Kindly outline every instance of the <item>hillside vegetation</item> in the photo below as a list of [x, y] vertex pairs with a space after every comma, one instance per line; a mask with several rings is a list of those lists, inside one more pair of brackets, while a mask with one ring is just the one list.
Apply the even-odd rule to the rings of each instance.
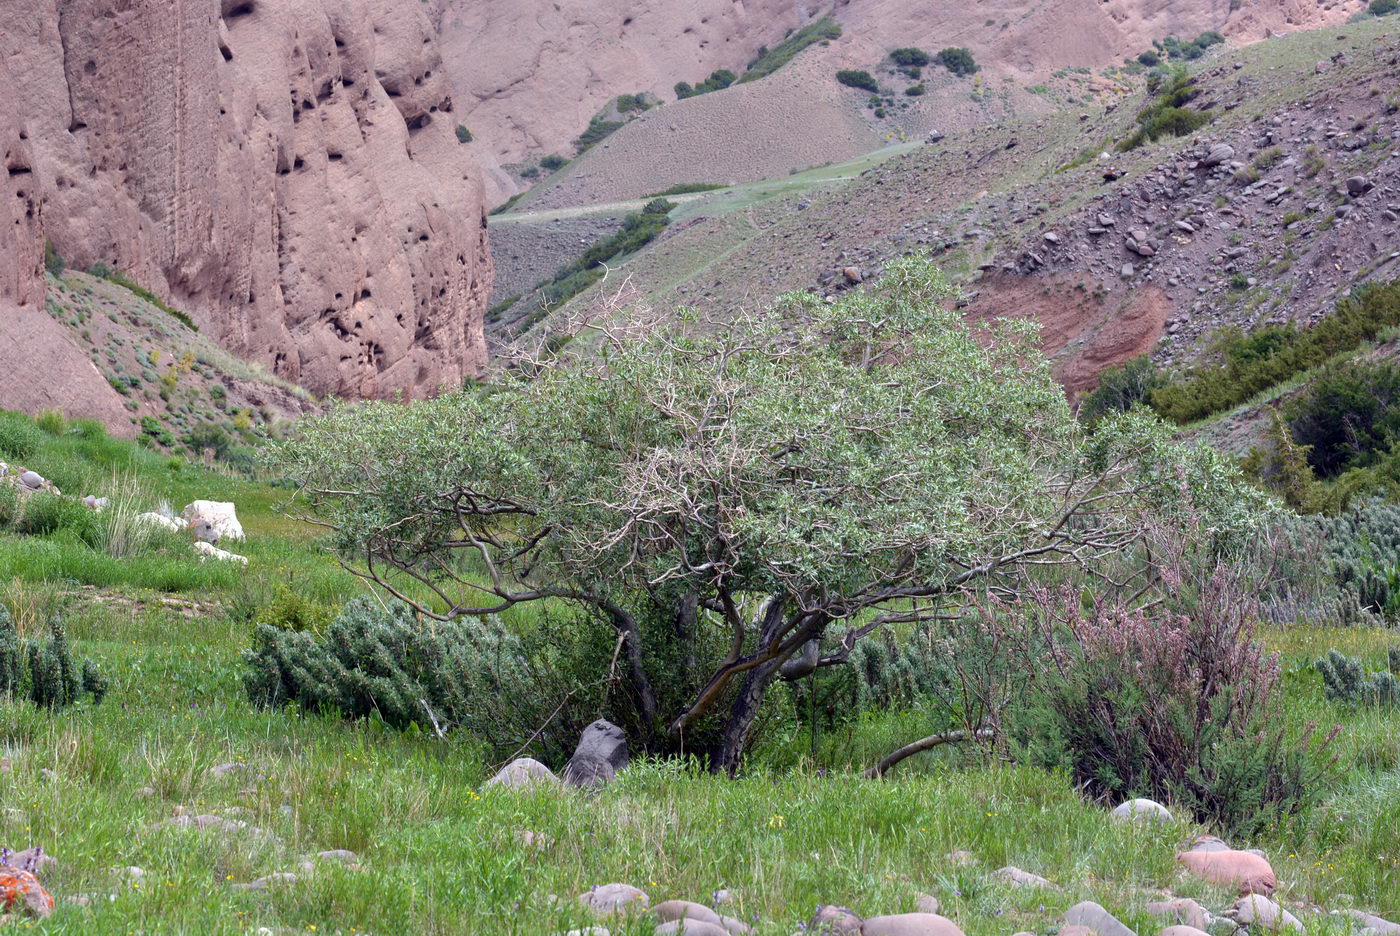
[[[1299, 519], [1252, 492], [1220, 457], [1176, 442], [1140, 411], [1079, 428], [1022, 328], [988, 349], [930, 301], [952, 288], [926, 261], [909, 260], [833, 305], [792, 296], [781, 310], [815, 325], [796, 345], [763, 314], [700, 338], [641, 322], [606, 326], [617, 383], [546, 353], [496, 385], [422, 404], [349, 406], [311, 423], [262, 462], [266, 483], [213, 472], [54, 417], [0, 419], [2, 457], [77, 491], [114, 496], [102, 513], [76, 505], [37, 525], [39, 495], [13, 491], [0, 524], [3, 603], [25, 640], [61, 616], [75, 659], [90, 657], [109, 683], [101, 703], [80, 699], [58, 713], [15, 697], [0, 703], [0, 843], [42, 846], [59, 860], [40, 874], [59, 905], [36, 932], [562, 932], [591, 923], [576, 895], [622, 880], [652, 895], [714, 903], [762, 933], [792, 933], [822, 904], [845, 904], [865, 916], [909, 911], [925, 895], [970, 936], [1054, 929], [1071, 906], [1090, 898], [1139, 931], [1158, 925], [1145, 909], [1166, 891], [1223, 911], [1236, 891], [1189, 875], [1174, 855], [1199, 831], [1264, 851], [1279, 881], [1275, 896], [1315, 931], [1346, 929], [1308, 907], [1396, 914], [1400, 716], [1377, 687], [1396, 652], [1394, 579], [1375, 567], [1400, 531], [1396, 509], [1367, 503], [1334, 520]], [[633, 762], [598, 792], [485, 787], [498, 765], [525, 752], [561, 768], [583, 726], [600, 715], [626, 726]], [[136, 512], [202, 498], [236, 503], [248, 565], [199, 560], [184, 532], [123, 541], [112, 535]], [[814, 661], [772, 676], [753, 708], [735, 683], [707, 710], [696, 703], [712, 673], [770, 652], [746, 623], [820, 580], [788, 621], [784, 661]], [[1169, 804], [1169, 822], [1113, 822], [1105, 807], [1147, 793]], [[1079, 559], [1045, 567], [1015, 552], [1067, 503], [1081, 505], [1036, 556]], [[272, 690], [275, 660], [313, 659], [325, 644], [345, 668], [283, 673], [296, 692]], [[887, 766], [884, 780], [862, 776], [903, 744], [960, 731], [968, 737]], [[876, 353], [896, 333], [916, 338], [919, 354], [893, 359]], [[1011, 883], [1007, 864], [1044, 877], [1054, 887]], [[647, 916], [609, 923], [616, 933], [650, 932]], [[420, 651], [384, 656], [396, 629]], [[706, 412], [726, 433], [683, 431]], [[816, 484], [845, 495], [818, 499], [797, 493]], [[1093, 720], [1108, 705], [1123, 735]]]

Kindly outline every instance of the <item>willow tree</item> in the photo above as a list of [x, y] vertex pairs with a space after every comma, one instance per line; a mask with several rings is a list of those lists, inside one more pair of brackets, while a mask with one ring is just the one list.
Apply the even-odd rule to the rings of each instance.
[[[593, 608], [615, 627], [637, 713], [655, 746], [683, 747], [687, 730], [708, 718], [720, 724], [712, 764], [731, 771], [738, 765], [766, 692], [785, 662], [817, 640], [816, 667], [842, 665], [857, 642], [885, 626], [946, 615], [975, 589], [1010, 588], [1029, 570], [1069, 564], [1089, 573], [1131, 550], [1146, 528], [1184, 517], [1226, 534], [1254, 523], [1265, 503], [1210, 451], [1174, 444], [1164, 426], [1143, 411], [1116, 415], [1085, 431], [1074, 419], [1027, 322], [1002, 322], [976, 333], [944, 306], [955, 290], [926, 259], [904, 259], [889, 265], [878, 286], [828, 303], [808, 294], [785, 295], [769, 310], [715, 323], [683, 311], [660, 324], [615, 317], [594, 327], [588, 352], [534, 359], [501, 382], [407, 405], [373, 403], [345, 406], [312, 421], [274, 456], [330, 528], [347, 565], [436, 619], [493, 614], [523, 603], [567, 600]], [[639, 608], [727, 646], [679, 704], [659, 711], [649, 659]]]

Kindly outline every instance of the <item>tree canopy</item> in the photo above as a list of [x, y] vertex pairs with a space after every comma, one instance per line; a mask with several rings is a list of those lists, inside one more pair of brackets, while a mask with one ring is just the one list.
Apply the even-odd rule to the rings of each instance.
[[[659, 743], [679, 744], [700, 719], [720, 719], [715, 764], [735, 768], [766, 690], [782, 665], [810, 642], [827, 638], [816, 666], [840, 665], [856, 642], [886, 624], [934, 619], [974, 588], [1012, 589], [1026, 571], [1062, 564], [1089, 571], [1128, 552], [1149, 525], [1190, 519], [1217, 536], [1242, 534], [1268, 509], [1264, 496], [1239, 481], [1234, 466], [1205, 448], [1177, 445], [1158, 419], [1141, 410], [1107, 416], [1090, 431], [1077, 424], [1028, 323], [1006, 321], [977, 332], [944, 306], [956, 290], [928, 260], [908, 257], [891, 263], [877, 286], [828, 303], [808, 293], [790, 294], [765, 311], [710, 322], [685, 309], [663, 321], [620, 315], [589, 325], [600, 335], [596, 353], [533, 358], [504, 381], [406, 405], [384, 402], [347, 405], [306, 423], [273, 457], [293, 477], [349, 565], [405, 598], [407, 577], [426, 584], [437, 597], [417, 609], [439, 619], [495, 613], [523, 602], [571, 599], [599, 612], [617, 627], [640, 713]], [[665, 614], [679, 628], [715, 635], [726, 650], [700, 668], [683, 704], [661, 712], [651, 683], [671, 675], [649, 671], [643, 614]]]

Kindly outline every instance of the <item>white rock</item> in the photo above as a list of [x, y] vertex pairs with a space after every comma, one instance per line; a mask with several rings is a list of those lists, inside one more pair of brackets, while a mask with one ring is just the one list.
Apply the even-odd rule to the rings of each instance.
[[204, 559], [214, 559], [222, 561], [233, 561], [247, 566], [249, 559], [246, 557], [222, 550], [208, 542], [198, 541], [193, 544], [196, 552]]
[[222, 540], [240, 540], [246, 538], [243, 529], [237, 518], [234, 504], [230, 502], [218, 502], [203, 500], [196, 500], [184, 508], [182, 516], [189, 526], [202, 520], [208, 522], [219, 534]]
[[1169, 823], [1174, 820], [1169, 810], [1162, 805], [1152, 800], [1143, 798], [1137, 798], [1125, 802], [1116, 807], [1111, 814], [1113, 819], [1120, 822], [1131, 821], [1152, 821]]
[[179, 521], [156, 512], [146, 512], [135, 516], [135, 522], [139, 524], [147, 524], [167, 529], [173, 532], [178, 532], [185, 528]]

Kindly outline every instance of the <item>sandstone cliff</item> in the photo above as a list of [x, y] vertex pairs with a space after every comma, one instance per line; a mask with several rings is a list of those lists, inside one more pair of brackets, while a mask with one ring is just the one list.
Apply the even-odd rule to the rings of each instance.
[[224, 346], [318, 392], [352, 396], [422, 395], [480, 374], [486, 362], [480, 319], [491, 278], [480, 184], [470, 158], [454, 139], [454, 102], [443, 79], [431, 7], [412, 0], [9, 0], [0, 7], [0, 61], [8, 64], [7, 96], [26, 143], [39, 224], [30, 224], [19, 264], [0, 256], [0, 281], [17, 293], [45, 236], [76, 267], [106, 262], [187, 310]]

